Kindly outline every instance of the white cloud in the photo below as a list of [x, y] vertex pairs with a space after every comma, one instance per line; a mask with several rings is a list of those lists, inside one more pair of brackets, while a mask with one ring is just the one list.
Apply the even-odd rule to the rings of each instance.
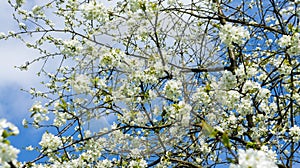
[[[5, 41], [0, 39], [0, 60], [1, 58], [0, 65], [1, 70], [0, 73], [0, 88], [9, 85], [13, 84], [22, 86], [34, 85], [38, 83], [36, 75], [37, 66], [33, 67], [32, 70], [26, 71], [21, 71], [13, 67], [23, 65], [27, 61], [35, 57], [38, 53], [25, 47], [20, 41], [15, 39]], [[6, 33], [10, 30], [19, 28], [12, 18], [13, 8], [9, 6], [6, 0], [2, 0], [0, 3], [0, 23], [2, 23], [0, 28], [0, 32]]]
[[34, 85], [38, 84], [38, 77], [36, 76], [36, 72], [38, 69], [38, 65], [33, 65], [32, 68], [27, 71], [21, 71], [17, 68], [15, 68], [15, 66], [19, 66], [32, 59], [37, 55], [40, 53], [34, 52], [34, 51], [27, 48], [17, 40], [10, 40], [8, 41], [0, 41], [0, 60], [1, 58], [0, 65], [1, 69], [0, 74], [0, 81], [1, 79], [0, 87], [2, 87], [8, 84], [10, 84], [14, 83], [21, 86], [22, 87], [30, 85]]

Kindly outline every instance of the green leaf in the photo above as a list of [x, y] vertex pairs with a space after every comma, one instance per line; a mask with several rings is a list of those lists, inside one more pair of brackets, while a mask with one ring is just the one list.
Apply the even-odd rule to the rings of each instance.
[[5, 138], [9, 137], [11, 134], [6, 130], [4, 130], [2, 134], [2, 137]]
[[247, 142], [246, 147], [247, 148], [255, 148], [256, 147], [256, 143], [254, 142]]
[[293, 25], [292, 24], [288, 24], [288, 28], [290, 32], [291, 31], [293, 30]]
[[202, 123], [200, 124], [202, 124], [202, 128], [204, 133], [205, 134], [210, 137], [213, 138], [215, 138], [218, 133], [218, 131], [211, 126], [206, 122], [203, 120], [202, 119]]
[[210, 84], [207, 84], [205, 87], [204, 91], [207, 93], [211, 90], [211, 88]]
[[225, 147], [230, 148], [231, 146], [229, 138], [227, 134], [228, 133], [223, 133], [222, 136], [222, 143], [223, 143]]
[[60, 107], [66, 111], [67, 111], [67, 104], [65, 100], [61, 98], [60, 101], [61, 99]]
[[146, 11], [146, 7], [145, 3], [140, 1], [139, 4], [140, 8], [144, 11]]
[[16, 0], [16, 3], [17, 7], [20, 7], [24, 4], [25, 0]]
[[4, 139], [3, 142], [5, 144], [10, 145], [10, 141], [6, 139]]

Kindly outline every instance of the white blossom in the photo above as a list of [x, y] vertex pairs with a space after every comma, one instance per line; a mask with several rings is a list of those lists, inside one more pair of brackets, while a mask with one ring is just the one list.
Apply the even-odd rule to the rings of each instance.
[[6, 37], [6, 34], [2, 32], [0, 32], [0, 39], [2, 39]]
[[164, 93], [166, 97], [172, 100], [176, 100], [177, 99], [181, 96], [181, 92], [182, 84], [180, 81], [176, 80], [170, 80], [166, 82], [164, 89]]
[[123, 61], [124, 54], [121, 50], [117, 49], [101, 49], [101, 51], [99, 51], [103, 54], [100, 55], [100, 65], [104, 67], [115, 67], [120, 65], [121, 61], [122, 59]]
[[299, 142], [300, 138], [300, 127], [296, 125], [295, 125], [289, 129], [291, 137], [292, 137], [293, 142]]
[[46, 132], [47, 133], [44, 133], [40, 142], [39, 143], [43, 149], [45, 149], [49, 152], [50, 152], [57, 149], [62, 146], [62, 142], [60, 138], [50, 133]]
[[31, 151], [35, 149], [30, 145], [31, 146], [27, 146], [26, 149], [26, 150]]
[[[47, 108], [43, 107], [40, 101], [37, 101], [30, 109], [29, 111], [32, 112], [32, 116], [34, 120], [35, 126], [38, 127], [38, 125], [37, 124], [43, 121], [47, 121], [49, 120], [49, 116], [47, 115], [49, 112]], [[25, 120], [24, 123], [25, 124], [26, 124]]]
[[230, 89], [236, 86], [237, 83], [236, 76], [232, 74], [233, 73], [229, 71], [225, 71], [221, 74], [223, 74], [222, 78], [220, 79], [220, 83], [221, 84], [217, 85], [221, 87], [217, 89]]
[[249, 39], [250, 37], [249, 32], [242, 27], [231, 25], [233, 24], [228, 23], [222, 26], [221, 26], [219, 34], [220, 37], [222, 42], [226, 44], [227, 46], [231, 47], [233, 42], [239, 45], [242, 45], [244, 42], [243, 38], [244, 39]]
[[7, 162], [13, 161], [17, 159], [17, 154], [21, 151], [17, 149], [12, 146], [5, 143], [2, 143], [1, 141], [0, 146], [0, 166], [1, 168], [1, 164], [5, 164]]
[[191, 114], [190, 113], [192, 109], [192, 107], [188, 104], [183, 101], [180, 101], [178, 104], [179, 109], [178, 110], [178, 114], [176, 115], [181, 115], [181, 124], [184, 126], [188, 126], [190, 123]]
[[90, 85], [90, 81], [89, 77], [83, 74], [79, 74], [81, 75], [75, 76], [75, 80], [71, 80], [71, 83], [76, 93], [84, 93], [89, 91], [90, 90], [89, 83]]
[[19, 130], [16, 126], [9, 122], [8, 123], [6, 119], [0, 119], [0, 132], [2, 133], [4, 129], [8, 129], [13, 135], [17, 135], [19, 134]]
[[108, 16], [105, 11], [106, 11], [104, 5], [98, 2], [92, 1], [88, 2], [90, 3], [84, 3], [81, 7], [82, 13], [85, 19], [89, 20], [93, 20], [98, 19], [96, 20], [103, 21], [108, 20]]
[[255, 168], [277, 168], [277, 166], [271, 158], [269, 158], [265, 152], [261, 150], [257, 150], [249, 149], [245, 150], [239, 149], [238, 152], [238, 162], [240, 162], [236, 165], [232, 164], [231, 163], [230, 168], [250, 168], [248, 167]]
[[113, 167], [113, 165], [111, 161], [107, 159], [103, 159], [105, 160], [99, 161], [97, 163], [97, 167], [102, 168], [109, 168]]
[[278, 41], [279, 46], [282, 47], [288, 47], [287, 51], [291, 56], [295, 55], [299, 55], [300, 53], [300, 33], [296, 33], [291, 36], [289, 35], [283, 35]]
[[147, 167], [147, 162], [143, 159], [139, 159], [141, 160], [136, 161], [138, 160], [132, 160], [130, 161], [128, 166], [130, 167], [128, 168], [137, 168], [135, 167], [143, 168]]
[[0, 119], [0, 167], [7, 168], [11, 167], [6, 163], [11, 162], [15, 162], [17, 158], [17, 154], [21, 151], [17, 149], [9, 144], [9, 142], [6, 138], [12, 135], [16, 135], [19, 134], [19, 131], [17, 127], [5, 119]]
[[73, 56], [80, 55], [82, 50], [82, 47], [80, 42], [76, 39], [71, 39], [73, 40], [67, 40], [63, 41], [63, 47], [61, 52], [63, 53], [61, 54], [64, 54], [68, 56]]

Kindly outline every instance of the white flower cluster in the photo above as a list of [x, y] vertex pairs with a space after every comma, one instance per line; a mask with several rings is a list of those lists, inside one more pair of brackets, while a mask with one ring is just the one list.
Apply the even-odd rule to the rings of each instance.
[[243, 92], [248, 93], [246, 92], [252, 93], [258, 91], [260, 88], [261, 90], [260, 85], [260, 84], [256, 82], [250, 80], [246, 80], [243, 87]]
[[17, 157], [17, 155], [20, 151], [12, 146], [5, 143], [0, 143], [0, 167], [3, 168], [10, 168], [10, 166], [7, 162], [15, 161]]
[[192, 109], [192, 107], [188, 104], [183, 101], [181, 101], [177, 104], [173, 104], [169, 110], [170, 112], [170, 118], [172, 118], [178, 121], [180, 121], [181, 126], [185, 126], [185, 127], [189, 125], [190, 119], [190, 113]]
[[181, 95], [181, 93], [182, 83], [180, 81], [176, 80], [170, 80], [166, 82], [165, 86], [163, 91], [165, 95], [168, 99], [174, 100], [178, 99]]
[[101, 51], [99, 51], [103, 54], [100, 57], [100, 65], [104, 67], [115, 67], [120, 65], [121, 59], [122, 61], [125, 54], [120, 50], [118, 49], [108, 49], [110, 50], [105, 49], [101, 49]]
[[281, 47], [287, 47], [287, 53], [291, 55], [291, 56], [295, 55], [299, 55], [300, 53], [300, 33], [296, 33], [291, 36], [289, 35], [283, 35], [278, 41], [278, 45]]
[[141, 160], [136, 161], [138, 160], [131, 160], [129, 164], [129, 168], [137, 168], [135, 167], [143, 168], [147, 167], [147, 162], [143, 159], [139, 159]]
[[109, 168], [113, 167], [113, 165], [111, 161], [107, 159], [100, 161], [97, 162], [97, 167], [108, 168]]
[[84, 93], [89, 91], [90, 90], [89, 83], [90, 85], [90, 81], [89, 77], [83, 74], [81, 74], [77, 76], [76, 75], [75, 80], [71, 80], [71, 85], [72, 85], [75, 92], [78, 93]]
[[277, 156], [276, 152], [270, 149], [266, 146], [261, 146], [261, 151], [264, 151], [266, 155], [269, 159], [273, 161], [277, 161]]
[[81, 7], [82, 13], [84, 18], [88, 20], [96, 20], [94, 19], [105, 21], [103, 20], [108, 19], [108, 16], [106, 16], [105, 9], [104, 5], [94, 1], [90, 1], [89, 3], [84, 3]]
[[78, 40], [74, 39], [70, 40], [67, 40], [63, 41], [63, 48], [61, 52], [62, 52], [62, 54], [69, 56], [73, 56], [80, 55], [83, 48], [81, 45], [81, 44]]
[[[153, 84], [157, 83], [159, 78], [164, 74], [164, 69], [160, 62], [157, 62], [145, 69], [138, 67], [141, 69], [137, 69], [137, 66], [133, 65], [129, 65], [131, 66], [125, 69], [127, 69], [133, 71], [132, 80], [137, 81], [142, 81], [146, 83]], [[136, 68], [134, 69], [128, 69], [130, 68]]]
[[6, 36], [6, 34], [2, 32], [0, 32], [0, 39], [4, 39]]
[[139, 10], [140, 8], [141, 10], [141, 4], [145, 4], [147, 2], [144, 0], [129, 0], [130, 10], [133, 12], [135, 12]]
[[[103, 147], [106, 143], [107, 139], [103, 138], [100, 138], [96, 139], [90, 139], [85, 141], [85, 145], [81, 147], [78, 149], [77, 150], [81, 151], [85, 151], [81, 153], [79, 157], [81, 158], [81, 160], [87, 161], [90, 163], [97, 162], [102, 155], [102, 151]], [[88, 131], [83, 132], [86, 134], [83, 136], [87, 138], [92, 136], [93, 135], [91, 131], [88, 130]]]
[[105, 12], [104, 14], [105, 9], [103, 5], [104, 4], [99, 3], [95, 1], [91, 1], [88, 3], [84, 3], [81, 7], [82, 13], [85, 19], [89, 20], [93, 20], [98, 19], [101, 17], [105, 16]]
[[294, 142], [298, 142], [300, 139], [300, 127], [296, 125], [294, 126], [293, 127], [289, 129], [290, 133], [291, 137], [292, 135], [292, 139]]
[[273, 60], [272, 59], [272, 64], [276, 67], [278, 68], [278, 72], [281, 74], [286, 75], [290, 74], [293, 69], [293, 65], [292, 67], [291, 65], [288, 60], [287, 62], [285, 59], [286, 58], [280, 57], [277, 58]]
[[231, 163], [230, 168], [250, 168], [248, 167], [255, 168], [276, 168], [278, 167], [268, 156], [265, 151], [249, 149], [245, 151], [246, 150], [239, 149], [238, 154], [239, 157], [238, 158], [239, 164], [236, 165], [232, 164]]
[[224, 25], [220, 27], [219, 37], [220, 37], [222, 42], [226, 44], [228, 47], [232, 47], [232, 44], [233, 42], [239, 45], [243, 44], [244, 42], [243, 38], [244, 39], [249, 39], [250, 37], [249, 32], [242, 27], [234, 26], [231, 24], [229, 23]]
[[39, 144], [42, 148], [47, 150], [47, 152], [50, 152], [57, 149], [62, 146], [62, 142], [60, 138], [50, 133], [47, 132], [43, 134], [42, 139]]
[[37, 5], [35, 5], [32, 9], [32, 14], [39, 17], [45, 17], [44, 11], [42, 7]]
[[42, 121], [48, 121], [49, 119], [48, 114], [47, 116], [48, 112], [47, 108], [46, 108], [42, 106], [40, 101], [39, 101], [37, 102], [31, 107], [29, 111], [32, 112], [32, 116], [34, 120], [35, 127], [38, 127], [38, 125], [36, 125]]
[[221, 77], [219, 87], [220, 85], [220, 89], [224, 89], [227, 90], [232, 88], [235, 87], [237, 83], [236, 76], [232, 74], [233, 73], [229, 71], [225, 71], [221, 74], [224, 76]]
[[[11, 123], [6, 121], [6, 119], [0, 119], [0, 135], [2, 135], [5, 129], [9, 129], [7, 130], [11, 131], [12, 134], [15, 135], [19, 134], [19, 131], [17, 127]], [[4, 139], [1, 139], [2, 137], [1, 138], [0, 136], [0, 140], [2, 140]]]
[[67, 113], [63, 113], [58, 111], [59, 110], [54, 110], [56, 111], [53, 111], [54, 116], [55, 114], [55, 120], [54, 118], [53, 125], [54, 125], [59, 127], [65, 124], [66, 124], [67, 119], [71, 118], [71, 115]]
[[19, 150], [8, 144], [10, 142], [5, 139], [11, 135], [15, 135], [19, 134], [19, 132], [18, 128], [11, 123], [6, 121], [5, 119], [0, 119], [0, 167], [3, 168], [10, 168], [10, 167], [7, 162], [12, 162], [16, 161], [17, 155], [19, 152]]

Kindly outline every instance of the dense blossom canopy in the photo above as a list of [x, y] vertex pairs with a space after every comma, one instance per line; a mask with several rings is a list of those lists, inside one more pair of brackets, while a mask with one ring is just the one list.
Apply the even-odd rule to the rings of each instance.
[[[50, 0], [29, 8], [24, 0], [8, 1], [16, 11], [14, 18], [19, 23], [19, 30], [15, 32], [1, 33], [0, 38], [17, 38], [24, 42], [27, 47], [40, 51], [41, 56], [19, 67], [26, 71], [34, 62], [43, 61], [43, 66], [38, 75], [44, 75], [48, 78], [42, 82], [46, 89], [39, 91], [33, 88], [28, 91], [37, 100], [30, 110], [32, 119], [23, 121], [24, 126], [50, 129], [43, 134], [39, 143], [26, 149], [39, 151], [40, 155], [34, 160], [22, 163], [16, 161], [18, 150], [7, 144], [4, 132], [0, 144], [5, 151], [0, 157], [0, 166], [47, 167], [160, 167], [224, 167], [241, 168], [288, 167], [299, 166], [300, 158], [300, 117], [300, 1], [250, 0], [191, 0], [187, 1], [161, 0], [119, 0], [111, 1], [89, 0]], [[8, 128], [13, 134], [17, 134], [16, 128], [1, 119], [0, 132]], [[53, 65], [50, 59], [59, 60], [59, 64]], [[103, 124], [105, 118], [109, 124]]]

